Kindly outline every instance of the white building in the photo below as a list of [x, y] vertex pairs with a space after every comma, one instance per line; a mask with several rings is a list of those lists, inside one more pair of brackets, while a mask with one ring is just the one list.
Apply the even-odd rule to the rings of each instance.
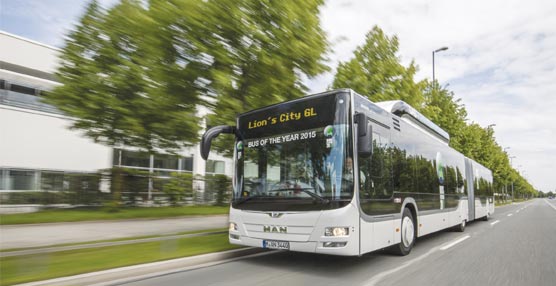
[[[200, 157], [198, 145], [182, 151], [179, 156], [165, 155], [150, 155], [123, 149], [115, 149], [95, 143], [78, 132], [68, 129], [72, 120], [53, 107], [42, 103], [41, 95], [59, 85], [54, 75], [58, 62], [59, 49], [0, 31], [0, 193], [38, 191], [57, 191], [78, 188], [84, 189], [104, 187], [88, 183], [87, 177], [116, 165], [148, 171], [162, 177], [167, 177], [172, 172], [189, 172], [202, 175], [206, 173], [225, 174], [231, 177], [232, 169], [231, 160], [212, 154], [210, 159], [206, 162]], [[76, 177], [85, 179], [74, 180]]]

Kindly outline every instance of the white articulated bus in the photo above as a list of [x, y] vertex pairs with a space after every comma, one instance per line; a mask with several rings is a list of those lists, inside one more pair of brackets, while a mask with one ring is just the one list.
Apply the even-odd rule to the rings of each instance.
[[349, 89], [341, 89], [314, 95], [262, 108], [239, 115], [236, 126], [218, 126], [210, 129], [202, 136], [201, 153], [206, 160], [209, 153], [212, 139], [222, 133], [235, 134], [233, 193], [230, 212], [229, 241], [234, 244], [268, 248], [339, 255], [359, 255], [388, 247], [402, 255], [409, 254], [417, 237], [448, 228], [464, 231], [466, 222], [477, 219], [487, 219], [494, 211], [491, 171], [449, 147], [449, 135], [406, 103], [399, 101], [375, 103]]

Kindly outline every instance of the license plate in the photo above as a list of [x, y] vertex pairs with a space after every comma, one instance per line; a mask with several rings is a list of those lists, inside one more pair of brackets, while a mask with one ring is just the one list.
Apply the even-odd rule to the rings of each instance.
[[267, 240], [263, 240], [263, 248], [276, 249], [280, 249], [289, 250], [290, 246], [288, 241], [279, 241]]

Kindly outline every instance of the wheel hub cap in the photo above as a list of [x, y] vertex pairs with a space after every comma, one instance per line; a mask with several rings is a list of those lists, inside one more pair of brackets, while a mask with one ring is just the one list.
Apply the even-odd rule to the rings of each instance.
[[408, 217], [404, 217], [403, 221], [402, 222], [402, 241], [405, 247], [409, 247], [413, 242], [414, 238], [414, 225], [412, 220]]

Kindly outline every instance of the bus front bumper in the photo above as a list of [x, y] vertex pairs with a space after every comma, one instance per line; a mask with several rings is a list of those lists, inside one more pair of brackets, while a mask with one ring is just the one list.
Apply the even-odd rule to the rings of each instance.
[[229, 243], [234, 244], [255, 247], [270, 249], [279, 249], [293, 251], [297, 252], [316, 253], [346, 256], [354, 256], [359, 255], [359, 249], [352, 239], [347, 238], [337, 238], [332, 240], [322, 241], [309, 241], [305, 242], [287, 241], [288, 248], [283, 248], [283, 244], [278, 248], [268, 242], [273, 240], [266, 240], [258, 238], [254, 238], [245, 236], [240, 236], [233, 234], [229, 234]]

